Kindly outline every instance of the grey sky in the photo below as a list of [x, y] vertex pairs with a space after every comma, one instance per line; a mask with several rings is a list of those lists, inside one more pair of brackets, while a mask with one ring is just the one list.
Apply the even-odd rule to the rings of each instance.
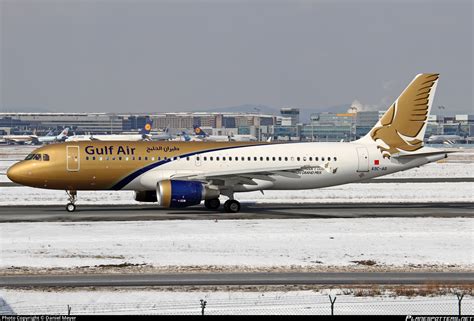
[[250, 103], [273, 106], [324, 107], [352, 103], [356, 98], [361, 104], [383, 109], [389, 105], [418, 72], [439, 72], [441, 76], [434, 105], [446, 105], [446, 113], [473, 113], [473, 5], [471, 1], [393, 1], [382, 3], [378, 1], [296, 1], [270, 2], [224, 1], [214, 2], [192, 1], [44, 1], [0, 0], [1, 20], [1, 83], [0, 110], [28, 107], [38, 107], [58, 111], [129, 111], [158, 112], [206, 109]]

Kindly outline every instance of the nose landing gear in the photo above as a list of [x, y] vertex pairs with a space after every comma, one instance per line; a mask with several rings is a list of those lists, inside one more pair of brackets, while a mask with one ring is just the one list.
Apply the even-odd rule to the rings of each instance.
[[66, 210], [69, 212], [74, 212], [76, 208], [75, 203], [77, 200], [77, 191], [70, 190], [72, 191], [66, 190], [66, 192], [68, 196], [69, 202], [66, 206]]

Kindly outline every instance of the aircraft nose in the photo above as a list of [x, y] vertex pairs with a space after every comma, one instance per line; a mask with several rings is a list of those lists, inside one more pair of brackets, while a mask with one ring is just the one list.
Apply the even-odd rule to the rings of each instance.
[[20, 183], [22, 175], [23, 176], [24, 176], [22, 166], [19, 164], [14, 164], [14, 165], [10, 167], [7, 171], [7, 177], [12, 181], [16, 183]]

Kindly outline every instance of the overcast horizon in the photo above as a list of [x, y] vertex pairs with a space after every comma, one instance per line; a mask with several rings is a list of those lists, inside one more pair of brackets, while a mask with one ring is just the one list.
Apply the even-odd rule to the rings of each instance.
[[141, 112], [148, 113], [207, 110], [224, 107], [251, 104], [280, 108], [288, 106], [319, 109], [357, 103], [360, 110], [386, 110], [417, 73], [434, 72], [441, 74], [433, 107], [445, 106], [444, 114], [473, 113], [473, 3], [469, 1], [390, 1], [382, 3], [371, 1], [299, 1], [295, 2], [193, 1], [168, 2], [164, 1], [22, 1], [0, 0], [1, 23], [0, 38], [0, 111], [12, 111], [29, 108], [59, 112]]

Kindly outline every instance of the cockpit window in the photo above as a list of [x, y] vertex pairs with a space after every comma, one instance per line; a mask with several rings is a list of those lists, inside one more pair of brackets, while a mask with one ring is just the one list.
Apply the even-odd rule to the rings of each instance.
[[[25, 160], [41, 160], [42, 158], [42, 154], [30, 154], [26, 156]], [[49, 160], [49, 155], [45, 154], [43, 156], [44, 161], [45, 160]]]
[[50, 158], [48, 154], [43, 154], [43, 161], [49, 161], [50, 159]]

